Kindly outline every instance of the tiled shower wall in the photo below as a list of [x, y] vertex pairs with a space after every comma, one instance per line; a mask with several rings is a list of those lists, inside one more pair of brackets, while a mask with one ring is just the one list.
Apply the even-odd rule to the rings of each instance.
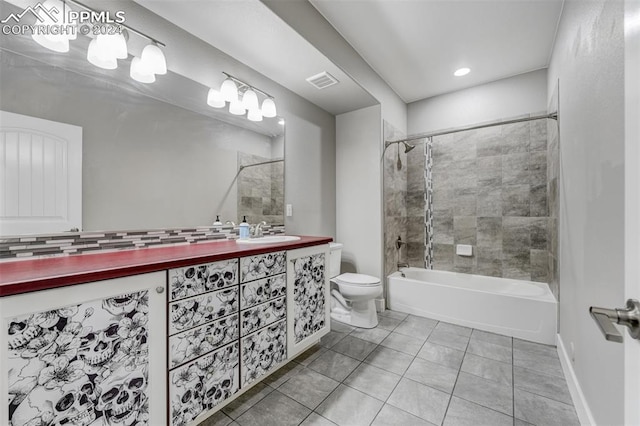
[[[249, 223], [257, 223], [263, 220], [270, 224], [284, 224], [284, 161], [244, 168], [239, 174], [237, 183], [238, 199], [238, 221], [242, 220], [245, 215]], [[256, 164], [274, 159], [238, 152], [238, 165]]]
[[[433, 192], [434, 250], [433, 269], [545, 282], [549, 280], [549, 250], [547, 245], [549, 226], [549, 212], [547, 196], [547, 124], [545, 119], [456, 133], [433, 138]], [[469, 244], [473, 246], [473, 256], [466, 257], [455, 255], [456, 244]]]

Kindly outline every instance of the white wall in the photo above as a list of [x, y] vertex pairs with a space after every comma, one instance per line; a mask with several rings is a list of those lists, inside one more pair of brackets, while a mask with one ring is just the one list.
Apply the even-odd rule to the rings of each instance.
[[381, 177], [380, 173], [381, 151], [381, 107], [378, 105], [339, 115], [336, 119], [337, 142], [336, 147], [336, 176], [338, 184], [336, 190], [337, 241], [343, 243], [342, 262], [352, 264], [357, 272], [379, 277], [383, 274], [381, 260], [382, 246], [381, 229], [382, 225], [381, 206]]
[[407, 127], [409, 135], [469, 125], [526, 114], [546, 111], [547, 105], [547, 69], [543, 69], [477, 86], [437, 96], [410, 103], [407, 108]]
[[566, 347], [575, 346], [574, 369], [596, 423], [606, 425], [623, 424], [623, 346], [605, 341], [588, 312], [589, 306], [619, 307], [624, 305], [624, 112], [623, 1], [566, 1], [550, 66], [548, 96], [552, 95], [557, 79], [559, 79], [560, 181], [559, 267], [560, 281], [560, 335]]

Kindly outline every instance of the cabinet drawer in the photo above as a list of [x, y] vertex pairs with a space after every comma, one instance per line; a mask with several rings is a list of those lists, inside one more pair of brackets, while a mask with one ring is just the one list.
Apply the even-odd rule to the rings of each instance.
[[190, 361], [205, 353], [210, 352], [239, 338], [239, 317], [237, 313], [227, 317], [199, 327], [174, 335], [169, 338], [169, 369], [173, 368]]
[[238, 311], [239, 303], [239, 286], [230, 288], [170, 303], [170, 307], [169, 334], [172, 335], [226, 316]]
[[257, 332], [242, 338], [241, 343], [242, 359], [241, 378], [242, 386], [247, 385], [257, 380], [276, 367], [286, 359], [286, 320], [282, 320]]
[[240, 313], [241, 321], [241, 336], [244, 336], [258, 330], [263, 327], [286, 317], [286, 297], [280, 297], [282, 298], [272, 300], [243, 311]]
[[283, 273], [286, 271], [286, 251], [279, 251], [281, 252], [276, 252], [241, 258], [240, 261], [240, 265], [241, 283], [252, 281], [258, 279]]
[[172, 301], [177, 300], [224, 288], [238, 283], [238, 259], [231, 259], [212, 263], [169, 270], [169, 289], [170, 287], [169, 300]]
[[238, 342], [234, 342], [220, 349], [173, 370], [169, 374], [170, 425], [175, 426], [188, 424], [201, 414], [213, 408], [236, 393], [239, 388], [239, 351]]
[[272, 299], [286, 295], [286, 274], [282, 274], [276, 276], [254, 281], [241, 285], [240, 309], [246, 309]]

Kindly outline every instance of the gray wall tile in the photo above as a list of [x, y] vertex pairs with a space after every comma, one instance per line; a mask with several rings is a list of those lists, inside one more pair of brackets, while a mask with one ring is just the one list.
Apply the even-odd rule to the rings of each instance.
[[503, 213], [502, 206], [502, 188], [479, 188], [477, 195], [477, 215], [484, 217], [502, 217]]
[[502, 210], [503, 216], [530, 216], [530, 184], [525, 185], [513, 185], [503, 186], [502, 191]]
[[453, 220], [454, 232], [454, 244], [465, 244], [476, 245], [476, 216], [454, 216]]
[[529, 182], [529, 155], [526, 151], [525, 153], [520, 153], [504, 155], [502, 157], [502, 181], [503, 185], [520, 185], [525, 182]]
[[477, 243], [478, 247], [482, 247], [498, 249], [502, 249], [503, 228], [502, 221], [502, 217], [477, 217]]

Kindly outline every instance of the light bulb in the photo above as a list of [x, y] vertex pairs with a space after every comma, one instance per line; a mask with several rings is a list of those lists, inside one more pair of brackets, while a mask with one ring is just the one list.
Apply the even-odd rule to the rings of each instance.
[[[67, 6], [59, 0], [47, 0], [41, 5], [44, 7], [36, 12], [39, 18], [37, 24], [44, 26], [57, 26], [62, 34], [32, 34], [32, 39], [42, 46], [48, 49], [56, 52], [65, 53], [69, 51], [69, 40], [75, 40], [77, 35], [73, 28], [78, 26], [68, 21], [66, 12]], [[49, 11], [45, 14], [43, 10]]]
[[248, 111], [247, 118], [248, 120], [258, 122], [263, 120], [263, 115], [260, 109], [253, 109]]
[[275, 102], [274, 102], [273, 98], [267, 98], [263, 101], [262, 106], [262, 114], [264, 117], [271, 118], [275, 117], [277, 115]]
[[235, 100], [231, 101], [230, 105], [229, 110], [230, 113], [236, 115], [244, 115], [246, 111], [246, 110], [242, 104], [242, 102], [236, 98]]
[[167, 71], [166, 59], [161, 49], [155, 44], [148, 44], [143, 50], [141, 56], [142, 61], [149, 67], [154, 74], [165, 75]]
[[222, 94], [218, 90], [211, 88], [210, 88], [208, 92], [207, 99], [207, 104], [212, 107], [216, 108], [220, 108], [224, 107], [226, 103], [224, 99], [222, 98]]
[[98, 48], [97, 39], [93, 39], [90, 43], [88, 48], [87, 55], [87, 60], [94, 65], [103, 69], [112, 70], [117, 68], [117, 59], [111, 55], [102, 51]]
[[99, 34], [96, 39], [97, 48], [101, 51], [103, 56], [109, 56], [113, 57], [117, 59], [123, 59], [127, 58], [128, 54], [126, 40], [122, 34], [115, 34], [111, 35], [105, 34]]
[[222, 82], [220, 91], [225, 101], [232, 102], [238, 99], [238, 94], [237, 87], [234, 81], [228, 78]]
[[242, 98], [243, 105], [246, 109], [250, 111], [253, 110], [257, 110], [259, 107], [258, 99], [256, 93], [252, 89], [248, 89], [244, 94]]
[[135, 80], [142, 83], [151, 83], [155, 82], [155, 74], [148, 69], [145, 65], [143, 61], [138, 57], [134, 57], [131, 62], [130, 73], [130, 77]]

